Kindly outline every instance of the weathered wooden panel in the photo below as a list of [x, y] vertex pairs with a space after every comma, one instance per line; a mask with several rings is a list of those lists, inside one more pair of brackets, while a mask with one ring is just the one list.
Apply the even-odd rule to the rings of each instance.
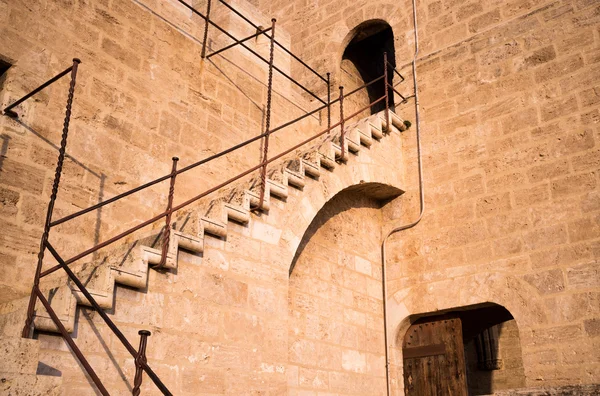
[[410, 327], [404, 338], [403, 345], [405, 394], [409, 396], [436, 396], [440, 395], [467, 396], [467, 391], [461, 320], [458, 318], [439, 317], [420, 320]]

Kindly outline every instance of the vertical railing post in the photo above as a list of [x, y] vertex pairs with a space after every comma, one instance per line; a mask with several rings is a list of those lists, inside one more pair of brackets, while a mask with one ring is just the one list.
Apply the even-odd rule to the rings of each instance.
[[151, 332], [147, 330], [141, 330], [137, 333], [140, 335], [140, 343], [137, 355], [135, 359], [135, 364], [136, 368], [134, 380], [134, 387], [132, 390], [132, 396], [139, 396], [143, 377], [143, 364], [147, 362], [146, 355], [147, 338], [151, 335]]
[[265, 136], [263, 148], [261, 175], [261, 185], [259, 201], [259, 208], [262, 208], [264, 200], [266, 185], [267, 164], [270, 129], [271, 116], [272, 98], [273, 72], [274, 54], [275, 28], [276, 20], [274, 17], [271, 21], [272, 25], [270, 40], [270, 53], [268, 77], [267, 102], [266, 109], [265, 132]]
[[158, 268], [162, 268], [165, 266], [169, 247], [170, 240], [171, 222], [172, 214], [171, 210], [173, 205], [174, 189], [177, 173], [177, 163], [179, 159], [178, 157], [172, 157], [172, 167], [170, 179], [170, 185], [169, 189], [167, 206], [166, 211], [167, 213], [165, 223], [165, 227], [162, 240], [162, 249], [161, 260], [157, 267]]
[[389, 134], [391, 132], [390, 127], [389, 101], [388, 76], [388, 69], [387, 52], [384, 52], [384, 78], [385, 100], [385, 110], [386, 126], [386, 130]]
[[339, 97], [340, 101], [339, 106], [340, 104], [340, 127], [341, 131], [340, 136], [341, 156], [341, 160], [343, 161], [345, 157], [345, 123], [343, 109], [344, 92], [343, 94], [344, 87], [343, 86], [339, 86], [339, 90], [340, 92]]
[[327, 127], [329, 132], [330, 132], [331, 126], [331, 89], [330, 74], [331, 73], [327, 72], [327, 121]]
[[37, 266], [34, 278], [33, 287], [28, 306], [26, 321], [22, 333], [22, 338], [30, 338], [35, 310], [35, 306], [37, 299], [37, 295], [35, 291], [38, 289], [45, 251], [50, 229], [55, 202], [57, 198], [58, 191], [65, 157], [72, 106], [78, 66], [82, 62], [78, 59], [74, 58], [72, 68], [65, 115], [59, 152], [50, 199], [48, 206], [43, 232], [40, 243]]
[[211, 0], [207, 0], [207, 9], [205, 22], [204, 31], [203, 45], [202, 46], [201, 57], [203, 60], [206, 56], [206, 51], [208, 35], [209, 24], [210, 18], [211, 4]]

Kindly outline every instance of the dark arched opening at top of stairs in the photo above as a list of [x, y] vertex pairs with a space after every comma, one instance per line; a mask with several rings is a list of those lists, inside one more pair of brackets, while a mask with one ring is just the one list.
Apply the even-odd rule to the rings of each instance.
[[[394, 38], [392, 29], [387, 22], [380, 20], [370, 20], [362, 23], [354, 29], [354, 36], [346, 47], [341, 60], [348, 60], [352, 62], [360, 74], [362, 79], [366, 83], [384, 74], [384, 53], [387, 53], [387, 58], [392, 67], [388, 66], [388, 82], [390, 86], [388, 90], [389, 105], [393, 108], [393, 100], [394, 94], [391, 86], [394, 75], [395, 59]], [[370, 103], [383, 96], [385, 92], [384, 83], [377, 83], [367, 87]], [[371, 107], [371, 115], [385, 109], [385, 102], [382, 101]]]

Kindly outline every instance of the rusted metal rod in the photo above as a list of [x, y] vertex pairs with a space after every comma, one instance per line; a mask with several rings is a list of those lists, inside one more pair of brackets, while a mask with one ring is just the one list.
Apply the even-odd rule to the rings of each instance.
[[[56, 260], [61, 268], [66, 272], [69, 277], [89, 302], [92, 308], [96, 310], [100, 316], [121, 342], [134, 359], [138, 355], [138, 351], [131, 345], [127, 339], [96, 301], [83, 284], [72, 271], [64, 260], [60, 256], [48, 241], [46, 244], [48, 250]], [[153, 371], [146, 362], [140, 361], [140, 365], [164, 395], [172, 395], [168, 389]]]
[[408, 98], [406, 98], [399, 92], [394, 88], [392, 88], [393, 91], [402, 98], [402, 102], [406, 102]]
[[[12, 109], [25, 101], [34, 95], [38, 93], [47, 87], [60, 79], [71, 72], [74, 66], [69, 67], [57, 75], [41, 85], [15, 102], [8, 106], [3, 110], [4, 114], [8, 116], [13, 118], [17, 118], [18, 114], [12, 110]], [[77, 59], [77, 63], [81, 63], [79, 59]], [[74, 58], [73, 62], [76, 63]]]
[[[300, 63], [307, 68], [325, 82], [327, 80], [311, 67], [294, 54], [288, 49], [276, 40], [274, 40], [275, 44], [278, 46]], [[260, 27], [229, 4], [223, 0], [219, 0], [220, 2], [241, 18], [256, 29], [258, 30]], [[266, 34], [267, 30], [260, 33], [270, 38], [270, 35]]]
[[[67, 100], [60, 146], [51, 194], [47, 209], [45, 221], [38, 254], [38, 260], [33, 283], [34, 288], [38, 287], [41, 275], [45, 250], [46, 242], [48, 240], [54, 207], [58, 192], [66, 151], [70, 120], [78, 67], [80, 60], [75, 58], [70, 69], [71, 77]], [[32, 327], [36, 301], [36, 293], [32, 291], [29, 301], [26, 320], [22, 332], [22, 338], [30, 338]]]
[[327, 72], [327, 126], [330, 130], [331, 124], [331, 91], [330, 74], [331, 73]]
[[34, 285], [33, 291], [44, 307], [50, 316], [51, 319], [57, 327], [63, 338], [77, 358], [101, 394], [105, 396], [109, 396], [109, 392], [108, 392], [91, 366], [71, 337], [46, 298], [37, 285]]
[[340, 96], [339, 94], [340, 102], [339, 106], [340, 108], [340, 138], [341, 156], [340, 160], [343, 161], [345, 157], [345, 128], [343, 108], [343, 104], [344, 94], [343, 92], [344, 88], [343, 86], [339, 86]]
[[389, 63], [387, 59], [387, 52], [384, 52], [383, 56], [384, 58], [383, 64], [384, 68], [384, 80], [385, 102], [385, 112], [386, 126], [386, 130], [389, 134], [390, 130], [390, 124], [389, 101], [389, 87], [390, 85], [388, 79], [388, 65]]
[[147, 342], [147, 338], [151, 335], [151, 332], [147, 330], [141, 330], [137, 333], [140, 335], [140, 344], [138, 349], [138, 353], [135, 359], [136, 370], [134, 380], [134, 387], [132, 390], [132, 396], [140, 396], [140, 388], [142, 383], [143, 377], [143, 364], [147, 362], [146, 353]]
[[206, 58], [211, 58], [211, 57], [227, 50], [237, 45], [259, 36], [265, 32], [265, 31], [269, 31], [273, 28], [267, 28], [266, 30], [258, 31], [258, 32], [229, 45], [226, 46], [214, 52], [213, 52], [206, 56]]
[[[261, 168], [264, 164], [268, 164], [297, 149], [300, 147], [321, 136], [340, 125], [339, 122], [313, 136], [276, 156], [270, 158], [266, 161], [255, 166], [196, 196], [172, 208], [170, 213], [175, 212], [208, 195], [253, 172]], [[65, 264], [68, 265], [97, 251], [123, 238], [128, 235], [157, 221], [166, 216], [168, 212], [163, 212], [150, 219], [143, 222], [81, 253], [65, 261]], [[346, 121], [375, 105], [383, 100], [386, 96], [383, 96], [346, 118]], [[45, 271], [41, 275], [42, 277], [54, 272], [62, 267], [58, 265]]]
[[400, 83], [401, 81], [402, 83], [405, 79], [400, 72], [398, 72], [394, 65], [393, 65], [388, 61], [386, 60], [387, 63], [391, 68], [401, 79]]
[[264, 199], [266, 187], [267, 169], [266, 161], [268, 157], [268, 153], [271, 117], [272, 97], [273, 74], [274, 58], [274, 46], [275, 34], [276, 18], [271, 19], [272, 24], [271, 28], [272, 32], [270, 40], [270, 53], [268, 77], [266, 110], [265, 131], [266, 135], [264, 140], [262, 160], [261, 160], [264, 164], [261, 170], [260, 179], [261, 177], [261, 185], [258, 209], [263, 209]]
[[207, 11], [205, 19], [204, 30], [203, 44], [202, 46], [201, 57], [203, 60], [206, 56], [206, 51], [208, 35], [209, 24], [210, 22], [211, 0], [207, 0]]
[[[240, 45], [262, 61], [268, 65], [269, 61], [260, 55], [245, 44], [244, 43], [240, 43], [238, 39], [230, 33], [221, 27], [213, 21], [208, 19], [201, 13], [191, 6], [182, 0], [176, 0], [183, 5], [195, 14], [199, 16], [208, 21], [208, 23], [216, 28], [221, 32], [231, 39], [240, 44]], [[276, 66], [272, 67], [279, 73], [298, 86], [323, 104], [326, 104], [325, 101], [320, 98], [315, 94], [303, 85], [284, 72]]]
[[172, 166], [170, 183], [168, 196], [168, 200], [166, 212], [167, 212], [164, 231], [163, 232], [161, 259], [156, 268], [162, 268], [165, 266], [169, 247], [171, 228], [171, 222], [172, 212], [170, 212], [173, 204], [174, 190], [177, 173], [177, 164], [180, 158], [176, 157], [172, 157]]

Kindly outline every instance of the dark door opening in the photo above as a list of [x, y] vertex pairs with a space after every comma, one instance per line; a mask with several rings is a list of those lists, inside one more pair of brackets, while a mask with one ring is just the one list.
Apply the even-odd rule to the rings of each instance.
[[525, 386], [525, 380], [518, 328], [510, 312], [503, 307], [495, 304], [476, 305], [416, 319], [406, 333], [402, 342], [405, 394], [417, 396], [438, 395], [487, 395], [499, 390], [519, 388]]
[[[392, 29], [387, 23], [379, 21], [373, 21], [367, 22], [363, 26], [358, 28], [357, 32], [352, 40], [345, 49], [342, 60], [347, 60], [351, 62], [360, 75], [364, 84], [384, 74], [384, 52], [387, 52], [387, 57], [392, 66], [395, 67], [395, 60], [394, 39]], [[369, 102], [372, 102], [381, 97], [385, 94], [384, 86], [383, 82], [373, 84], [367, 88]], [[371, 115], [385, 109], [385, 102], [382, 101], [371, 107]], [[391, 84], [393, 80], [393, 71], [388, 67], [388, 82]], [[390, 106], [393, 106], [393, 91], [389, 89], [388, 96]]]

